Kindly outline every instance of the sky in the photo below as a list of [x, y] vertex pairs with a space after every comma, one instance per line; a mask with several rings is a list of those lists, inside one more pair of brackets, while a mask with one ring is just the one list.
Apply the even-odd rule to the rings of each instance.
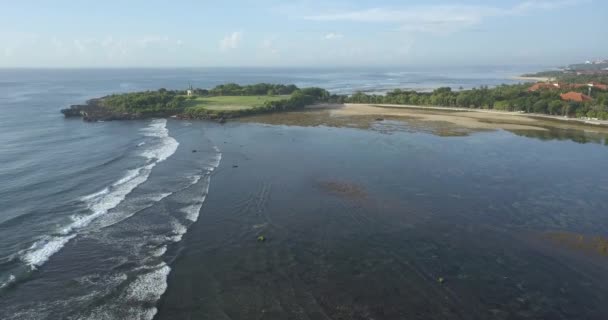
[[504, 1], [370, 0], [345, 1], [323, 0], [188, 1], [130, 0], [70, 0], [32, 0], [26, 1], [0, 0], [0, 67], [217, 67], [234, 66], [301, 67], [349, 66], [548, 65], [560, 65], [608, 57], [608, 0], [508, 0]]

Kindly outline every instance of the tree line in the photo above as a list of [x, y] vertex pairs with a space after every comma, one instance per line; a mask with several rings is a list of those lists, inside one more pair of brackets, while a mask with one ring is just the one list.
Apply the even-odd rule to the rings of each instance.
[[298, 109], [318, 102], [329, 101], [330, 93], [325, 89], [313, 87], [301, 89], [294, 85], [271, 84], [263, 83], [242, 86], [232, 83], [227, 84], [219, 85], [211, 89], [194, 89], [194, 94], [202, 96], [229, 96], [252, 95], [290, 95], [287, 99], [276, 101], [266, 101], [263, 106], [248, 109], [223, 111], [213, 110], [208, 110], [203, 107], [187, 107], [187, 101], [196, 97], [186, 97], [186, 90], [169, 90], [162, 88], [156, 91], [148, 91], [109, 95], [101, 99], [101, 107], [116, 114], [129, 114], [138, 117], [166, 116], [180, 114], [189, 118], [229, 117], [249, 114]]
[[[397, 89], [390, 91], [383, 95], [358, 92], [351, 95], [335, 95], [322, 88], [299, 88], [294, 85], [270, 84], [264, 83], [241, 86], [232, 82], [209, 89], [195, 89], [194, 93], [201, 96], [256, 95], [291, 95], [287, 100], [265, 102], [264, 106], [243, 110], [228, 111], [236, 115], [283, 110], [293, 110], [311, 104], [320, 102], [341, 103], [391, 104], [469, 108], [476, 108], [567, 116], [586, 117], [604, 119], [608, 119], [608, 92], [593, 88], [591, 94], [594, 100], [589, 102], [563, 102], [559, 95], [566, 90], [540, 90], [533, 92], [528, 91], [529, 84], [502, 85], [493, 88], [485, 87], [455, 91], [448, 87], [438, 88], [431, 92], [421, 92]], [[213, 111], [186, 109], [186, 100], [194, 98], [185, 96], [186, 90], [172, 90], [160, 89], [156, 91], [150, 91], [112, 95], [102, 98], [102, 105], [117, 113], [125, 113], [141, 115], [158, 116], [184, 113], [188, 116], [211, 114]], [[572, 90], [587, 94], [587, 86]]]
[[[594, 100], [589, 102], [572, 102], [563, 101], [559, 95], [566, 90], [541, 90], [534, 92], [528, 92], [529, 85], [522, 84], [504, 85], [493, 88], [484, 87], [468, 90], [454, 91], [448, 87], [438, 88], [431, 92], [418, 92], [411, 90], [402, 90], [398, 89], [388, 92], [384, 95], [370, 94], [358, 92], [350, 96], [339, 97], [336, 102], [347, 103], [390, 104], [470, 108], [479, 108], [506, 111], [517, 111], [529, 113], [608, 119], [608, 92], [592, 89], [591, 93]], [[573, 90], [581, 93], [588, 94], [588, 87]]]
[[202, 89], [198, 88], [193, 90], [195, 95], [204, 96], [231, 96], [254, 95], [289, 95], [300, 89], [292, 84], [288, 85], [278, 84], [260, 83], [242, 86], [235, 83], [224, 84], [218, 85], [211, 89]]

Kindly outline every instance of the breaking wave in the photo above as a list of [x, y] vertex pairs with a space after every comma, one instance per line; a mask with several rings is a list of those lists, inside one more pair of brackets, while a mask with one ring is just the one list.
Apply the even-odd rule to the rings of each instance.
[[[80, 200], [85, 203], [90, 213], [85, 215], [75, 215], [71, 217], [72, 222], [60, 229], [57, 235], [46, 236], [36, 242], [29, 248], [21, 253], [21, 260], [34, 269], [42, 265], [78, 234], [78, 230], [82, 229], [117, 206], [137, 187], [148, 180], [153, 168], [159, 163], [167, 159], [176, 152], [179, 144], [174, 138], [170, 137], [166, 124], [166, 119], [160, 119], [151, 121], [149, 126], [141, 131], [145, 137], [156, 138], [153, 147], [142, 151], [140, 155], [147, 159], [146, 164], [140, 167], [130, 170], [122, 177], [112, 184], [94, 193], [83, 196]], [[168, 196], [163, 194], [158, 199]]]

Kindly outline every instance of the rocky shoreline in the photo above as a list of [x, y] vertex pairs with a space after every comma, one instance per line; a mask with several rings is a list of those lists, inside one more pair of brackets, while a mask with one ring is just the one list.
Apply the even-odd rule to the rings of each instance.
[[86, 101], [86, 103], [81, 105], [73, 105], [68, 108], [61, 110], [61, 113], [67, 118], [81, 117], [85, 121], [89, 122], [119, 120], [135, 120], [145, 118], [140, 115], [127, 113], [117, 113], [102, 105], [102, 98], [97, 98]]
[[103, 105], [103, 98], [96, 98], [87, 101], [83, 104], [72, 105], [68, 108], [62, 109], [61, 112], [65, 118], [82, 118], [82, 120], [88, 122], [123, 120], [139, 120], [153, 118], [161, 118], [172, 117], [184, 120], [206, 120], [217, 121], [223, 124], [228, 119], [234, 117], [230, 114], [221, 114], [211, 113], [204, 115], [199, 115], [195, 118], [183, 113], [168, 112], [146, 113], [118, 113]]

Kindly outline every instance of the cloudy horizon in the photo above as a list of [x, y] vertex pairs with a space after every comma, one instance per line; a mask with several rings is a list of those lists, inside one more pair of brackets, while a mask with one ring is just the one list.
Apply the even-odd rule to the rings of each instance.
[[408, 5], [397, 1], [299, 1], [286, 3], [278, 1], [232, 1], [220, 4], [204, 4], [193, 1], [181, 1], [177, 4], [168, 4], [157, 1], [135, 1], [125, 5], [114, 0], [101, 3], [74, 3], [62, 0], [54, 3], [12, 3], [4, 5], [0, 17], [0, 67], [168, 67], [259, 66], [270, 67], [303, 66], [474, 65], [560, 65], [604, 57], [608, 52], [608, 45], [601, 40], [608, 23], [601, 16], [608, 10], [608, 4], [595, 0], [519, 1], [423, 1], [408, 1]]

